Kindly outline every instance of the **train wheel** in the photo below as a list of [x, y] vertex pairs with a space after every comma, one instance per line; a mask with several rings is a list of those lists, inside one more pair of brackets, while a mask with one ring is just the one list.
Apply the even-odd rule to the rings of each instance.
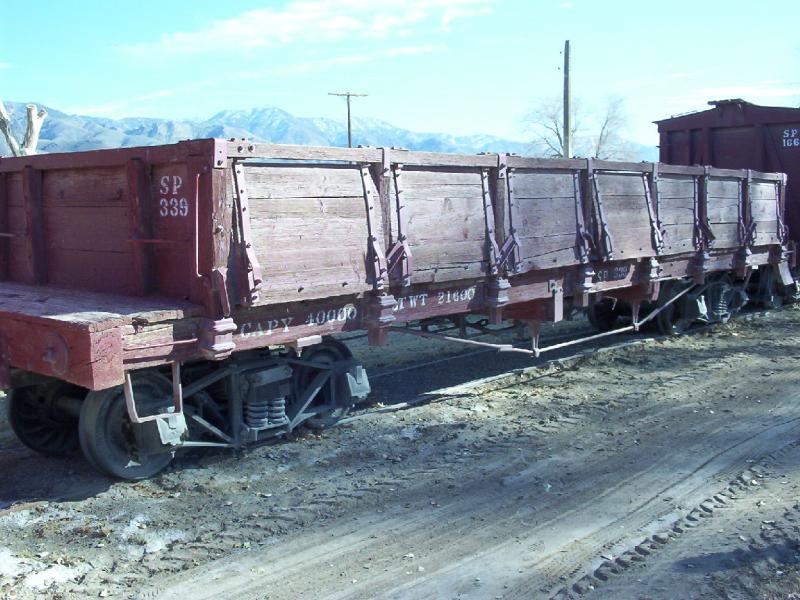
[[[9, 393], [8, 410], [9, 421], [12, 429], [23, 444], [36, 452], [50, 456], [63, 456], [72, 454], [78, 450], [79, 446], [77, 413], [79, 409], [77, 404], [85, 393], [84, 389], [65, 383], [59, 383], [55, 385], [19, 388]], [[63, 398], [74, 400], [73, 403], [59, 401]], [[75, 410], [69, 411], [72, 406]]]
[[611, 331], [618, 323], [620, 314], [617, 308], [617, 301], [610, 298], [605, 298], [598, 301], [593, 296], [587, 312], [588, 320], [593, 327], [600, 331]]
[[[662, 310], [656, 317], [657, 326], [659, 331], [662, 335], [679, 335], [685, 332], [692, 323], [692, 319], [685, 315], [685, 299], [679, 299]], [[664, 306], [668, 301], [692, 284], [689, 282], [679, 281], [672, 281], [662, 284], [658, 301], [658, 307]]]
[[[332, 427], [350, 412], [353, 400], [343, 376], [328, 381], [312, 403], [311, 407], [329, 406], [326, 410], [315, 415], [303, 423], [318, 430]], [[352, 358], [352, 354], [344, 344], [331, 338], [325, 338], [323, 342], [307, 349], [301, 356], [302, 359], [328, 365], [340, 360], [346, 360]], [[302, 366], [295, 370], [293, 385], [295, 400], [300, 396], [319, 371], [309, 366]], [[335, 406], [333, 399], [332, 386], [335, 386]]]
[[[89, 393], [82, 406], [79, 424], [80, 444], [89, 463], [112, 477], [132, 480], [145, 479], [158, 473], [170, 463], [174, 455], [173, 451], [151, 453], [141, 443], [141, 439], [157, 434], [155, 423], [134, 424], [129, 420], [122, 385], [102, 391]], [[172, 385], [168, 379], [155, 372], [133, 376], [133, 390], [140, 413], [148, 415], [157, 413], [160, 408], [172, 405]]]

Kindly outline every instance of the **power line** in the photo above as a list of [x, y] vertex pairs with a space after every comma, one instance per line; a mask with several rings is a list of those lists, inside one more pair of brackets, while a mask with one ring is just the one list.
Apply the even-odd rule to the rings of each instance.
[[361, 93], [344, 92], [342, 93], [328, 93], [328, 95], [343, 97], [346, 97], [347, 105], [347, 118], [348, 140], [348, 147], [352, 147], [352, 137], [351, 114], [351, 97], [365, 97], [368, 95]]

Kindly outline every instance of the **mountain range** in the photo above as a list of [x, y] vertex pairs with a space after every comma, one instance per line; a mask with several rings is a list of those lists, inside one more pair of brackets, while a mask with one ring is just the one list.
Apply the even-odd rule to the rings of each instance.
[[[347, 122], [334, 119], [299, 117], [279, 108], [271, 107], [222, 111], [205, 120], [179, 120], [152, 118], [131, 118], [113, 119], [68, 114], [51, 107], [45, 107], [49, 114], [42, 127], [38, 151], [47, 153], [162, 144], [195, 138], [247, 138], [253, 141], [272, 143], [326, 146], [347, 146]], [[539, 151], [535, 144], [504, 139], [489, 135], [456, 136], [440, 133], [419, 133], [400, 128], [378, 119], [357, 117], [352, 120], [354, 145], [403, 147], [412, 150], [461, 153], [504, 152], [526, 155], [538, 155]], [[21, 140], [25, 127], [25, 103], [5, 102], [6, 107], [12, 116], [12, 128]], [[639, 160], [657, 160], [657, 148], [631, 144], [632, 156]], [[0, 139], [0, 156], [9, 153], [4, 141]]]

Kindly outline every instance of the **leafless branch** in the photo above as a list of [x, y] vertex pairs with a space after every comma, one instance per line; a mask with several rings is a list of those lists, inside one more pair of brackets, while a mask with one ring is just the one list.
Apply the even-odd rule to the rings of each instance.
[[40, 132], [44, 121], [48, 114], [46, 110], [42, 109], [38, 111], [36, 106], [32, 104], [26, 105], [27, 117], [27, 124], [26, 131], [22, 146], [22, 152], [26, 155], [30, 155], [35, 154], [39, 139]]
[[11, 156], [20, 156], [36, 154], [36, 149], [39, 139], [41, 130], [43, 123], [47, 116], [47, 111], [43, 109], [38, 111], [35, 105], [32, 104], [26, 105], [27, 121], [26, 131], [21, 145], [11, 130], [11, 118], [2, 101], [0, 101], [0, 129], [11, 152]]
[[[606, 159], [619, 159], [626, 158], [628, 154], [628, 145], [622, 137], [621, 133], [625, 126], [624, 108], [622, 100], [618, 98], [610, 98], [606, 106], [605, 112], [599, 117], [583, 111], [581, 102], [573, 102], [573, 112], [571, 130], [575, 156], [589, 156]], [[564, 157], [563, 130], [563, 111], [561, 98], [543, 102], [527, 115], [525, 120], [530, 128], [542, 154], [549, 157]]]
[[0, 129], [11, 152], [11, 156], [20, 156], [21, 154], [19, 143], [17, 141], [11, 130], [11, 121], [10, 116], [5, 107], [2, 101], [0, 101]]

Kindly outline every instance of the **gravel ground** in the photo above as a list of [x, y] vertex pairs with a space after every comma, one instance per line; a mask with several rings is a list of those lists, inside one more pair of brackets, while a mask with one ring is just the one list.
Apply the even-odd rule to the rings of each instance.
[[[792, 598], [800, 598], [800, 470], [800, 388], [800, 309], [794, 307], [698, 333], [569, 359], [477, 384], [464, 382], [529, 364], [525, 358], [481, 354], [376, 378], [373, 399], [387, 406], [425, 393], [427, 401], [408, 409], [371, 414], [323, 434], [302, 432], [289, 440], [240, 453], [212, 452], [185, 454], [165, 474], [144, 483], [119, 483], [97, 476], [79, 459], [41, 459], [13, 441], [0, 446], [0, 598], [235, 598], [239, 599], [358, 598]], [[370, 369], [396, 367], [400, 359], [394, 354], [369, 351]]]

